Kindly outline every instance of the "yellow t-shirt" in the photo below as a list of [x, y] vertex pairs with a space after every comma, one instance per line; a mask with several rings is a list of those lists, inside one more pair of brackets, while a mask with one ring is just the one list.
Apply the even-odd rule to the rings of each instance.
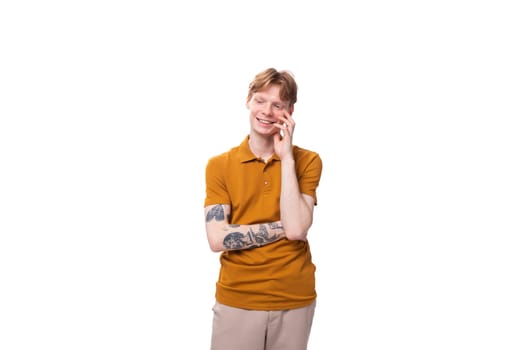
[[[250, 249], [222, 252], [220, 258], [221, 267], [216, 287], [216, 300], [223, 304], [239, 308], [259, 310], [282, 310], [303, 307], [314, 301], [317, 295], [315, 288], [315, 270], [308, 242], [283, 239], [276, 242], [260, 247]], [[206, 167], [206, 195], [204, 206], [216, 204], [229, 204], [232, 209], [230, 224], [251, 224], [272, 222], [280, 219], [281, 162], [275, 154], [266, 163], [254, 156], [249, 147], [247, 136], [241, 144], [222, 154], [210, 158]], [[293, 149], [297, 175], [301, 192], [312, 196], [317, 204], [316, 190], [319, 184], [322, 170], [322, 161], [317, 153], [295, 146]]]

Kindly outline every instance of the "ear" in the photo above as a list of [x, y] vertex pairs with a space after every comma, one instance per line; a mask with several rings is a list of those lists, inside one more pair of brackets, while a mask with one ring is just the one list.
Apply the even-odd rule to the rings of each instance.
[[291, 116], [293, 114], [294, 110], [294, 105], [291, 105], [289, 108], [288, 112]]
[[246, 103], [245, 105], [247, 109], [250, 109], [250, 98], [247, 98]]

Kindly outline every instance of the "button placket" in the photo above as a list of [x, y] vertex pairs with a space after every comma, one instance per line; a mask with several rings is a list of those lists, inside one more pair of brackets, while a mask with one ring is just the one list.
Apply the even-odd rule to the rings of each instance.
[[271, 188], [271, 179], [269, 175], [268, 168], [268, 164], [266, 164], [263, 170], [263, 182], [264, 190], [265, 192], [269, 192]]

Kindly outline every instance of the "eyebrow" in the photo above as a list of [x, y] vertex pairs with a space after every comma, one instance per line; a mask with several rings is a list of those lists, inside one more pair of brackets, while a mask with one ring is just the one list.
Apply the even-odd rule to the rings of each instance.
[[270, 99], [259, 94], [262, 92], [255, 92], [253, 95], [254, 100], [255, 98], [260, 99], [265, 101], [269, 101], [273, 104], [280, 104], [285, 105], [289, 103], [289, 101], [284, 101], [279, 98], [279, 100], [277, 101], [273, 101]]

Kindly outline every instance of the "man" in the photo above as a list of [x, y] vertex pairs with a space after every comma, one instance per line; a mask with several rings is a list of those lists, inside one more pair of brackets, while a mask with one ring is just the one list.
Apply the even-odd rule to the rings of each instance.
[[221, 252], [220, 259], [221, 266], [216, 288], [211, 346], [211, 350], [306, 350], [314, 314], [316, 297], [315, 282], [315, 266], [312, 261], [307, 235], [312, 224], [314, 207], [317, 203], [316, 192], [322, 172], [322, 161], [317, 153], [295, 146], [292, 141], [296, 124], [292, 116], [297, 98], [297, 85], [292, 73], [269, 68], [257, 74], [249, 86], [246, 106], [249, 112], [250, 131], [240, 145], [209, 159], [206, 170], [205, 226], [211, 251]]

